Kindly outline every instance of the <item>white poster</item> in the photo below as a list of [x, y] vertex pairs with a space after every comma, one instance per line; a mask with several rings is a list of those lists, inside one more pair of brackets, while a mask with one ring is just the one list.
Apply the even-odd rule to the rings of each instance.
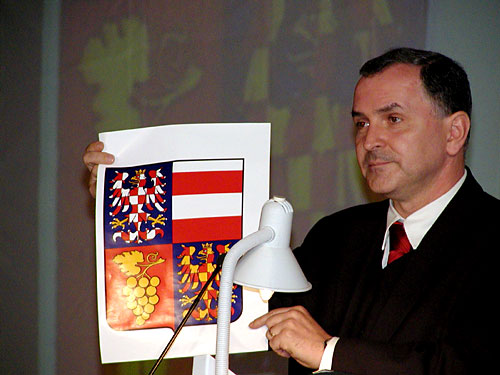
[[[172, 125], [102, 133], [98, 137], [105, 145], [105, 151], [115, 155], [115, 162], [111, 166], [99, 165], [96, 204], [96, 245], [98, 312], [101, 359], [103, 363], [157, 359], [214, 268], [218, 256], [225, 252], [241, 238], [257, 230], [262, 206], [269, 197], [270, 123], [239, 123], [235, 124], [194, 124]], [[218, 276], [205, 294], [168, 353], [167, 358], [215, 354], [218, 281]], [[237, 286], [233, 292], [230, 353], [268, 350], [265, 329], [251, 330], [247, 324], [268, 310], [256, 291]]]

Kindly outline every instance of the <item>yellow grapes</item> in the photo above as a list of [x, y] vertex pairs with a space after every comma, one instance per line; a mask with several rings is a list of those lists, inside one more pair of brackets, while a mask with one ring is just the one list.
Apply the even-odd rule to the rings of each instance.
[[146, 274], [138, 278], [132, 276], [127, 278], [125, 287], [123, 288], [122, 293], [126, 297], [126, 305], [136, 317], [136, 324], [140, 326], [144, 325], [154, 311], [155, 310], [155, 306], [159, 301], [159, 297], [157, 294], [157, 287], [160, 283], [160, 278], [156, 276], [150, 277]]

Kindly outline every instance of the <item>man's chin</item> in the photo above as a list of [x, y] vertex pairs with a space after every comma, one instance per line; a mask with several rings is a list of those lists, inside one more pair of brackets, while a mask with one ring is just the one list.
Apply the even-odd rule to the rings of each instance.
[[372, 176], [368, 175], [366, 179], [367, 181], [368, 186], [373, 193], [384, 196], [390, 195], [390, 193], [394, 190], [392, 184], [388, 181], [387, 177], [377, 176]]

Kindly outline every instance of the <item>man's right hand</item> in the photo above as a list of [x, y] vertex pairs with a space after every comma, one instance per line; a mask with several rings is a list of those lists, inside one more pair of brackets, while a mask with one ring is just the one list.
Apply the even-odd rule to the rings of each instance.
[[112, 164], [114, 161], [114, 156], [111, 154], [102, 151], [104, 147], [104, 143], [97, 141], [88, 145], [83, 156], [83, 161], [86, 166], [90, 171], [89, 184], [89, 192], [95, 199], [96, 193], [97, 170], [99, 164]]

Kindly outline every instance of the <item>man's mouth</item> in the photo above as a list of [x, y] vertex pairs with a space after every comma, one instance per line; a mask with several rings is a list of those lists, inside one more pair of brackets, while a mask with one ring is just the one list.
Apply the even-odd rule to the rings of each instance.
[[373, 161], [367, 162], [368, 169], [369, 168], [373, 168], [387, 165], [387, 164], [391, 163], [391, 161], [387, 161], [381, 160], [383, 161]]
[[393, 162], [393, 159], [389, 156], [384, 154], [373, 152], [369, 152], [365, 157], [365, 163], [364, 163], [367, 168], [373, 168], [382, 167]]

